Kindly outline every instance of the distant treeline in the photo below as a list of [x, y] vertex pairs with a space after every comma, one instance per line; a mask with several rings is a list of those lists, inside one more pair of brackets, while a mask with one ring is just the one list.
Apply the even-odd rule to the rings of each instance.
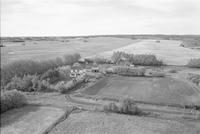
[[64, 36], [50, 37], [52, 36], [46, 37], [1, 37], [1, 41], [4, 42], [15, 42], [32, 41], [46, 41], [44, 40], [52, 41], [56, 41], [72, 38], [86, 38], [103, 37], [112, 37], [123, 38], [140, 39], [156, 39], [173, 40], [179, 40], [183, 41], [183, 44], [187, 46], [200, 46], [200, 35], [166, 35], [158, 34], [152, 35], [148, 34], [145, 34], [141, 35], [96, 35], [78, 36]]

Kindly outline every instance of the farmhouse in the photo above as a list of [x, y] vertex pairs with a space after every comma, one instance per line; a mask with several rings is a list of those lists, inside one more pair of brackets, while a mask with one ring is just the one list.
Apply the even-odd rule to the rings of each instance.
[[91, 71], [97, 73], [95, 72], [99, 72], [99, 68], [97, 67], [93, 67], [91, 70]]
[[82, 64], [86, 64], [86, 60], [84, 58], [80, 58], [82, 59], [79, 59], [78, 63]]
[[83, 68], [80, 63], [76, 62], [76, 64], [75, 62], [71, 68], [70, 74], [70, 78], [71, 76], [72, 78], [76, 77], [82, 73], [82, 71], [81, 71]]

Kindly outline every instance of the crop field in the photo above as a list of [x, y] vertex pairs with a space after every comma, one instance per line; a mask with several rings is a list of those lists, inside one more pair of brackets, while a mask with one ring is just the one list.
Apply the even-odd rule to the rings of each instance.
[[51, 134], [66, 134], [66, 132], [72, 134], [94, 134], [92, 133], [99, 134], [152, 134], [196, 134], [200, 131], [200, 127], [196, 126], [200, 124], [198, 123], [195, 124], [190, 122], [185, 123], [173, 120], [165, 120], [157, 118], [140, 117], [134, 116], [129, 116], [125, 115], [100, 113], [96, 112], [82, 112], [80, 113], [75, 113], [70, 115], [68, 119], [57, 125], [50, 133]]
[[90, 38], [70, 38], [59, 40], [61, 39], [53, 40], [38, 40], [34, 41], [29, 40], [24, 42], [5, 42], [3, 45], [7, 47], [2, 47], [1, 50], [2, 64], [4, 64], [14, 60], [22, 59], [26, 59], [43, 60], [50, 59], [61, 56], [65, 54], [80, 53], [82, 57], [99, 56], [99, 55], [107, 58], [111, 56], [114, 51], [122, 51], [135, 54], [155, 54], [158, 58], [163, 60], [166, 64], [173, 65], [185, 65], [189, 59], [194, 58], [200, 58], [200, 51], [197, 49], [192, 49], [179, 46], [183, 42], [172, 40], [159, 40], [161, 42], [155, 42], [158, 40], [143, 39], [120, 38], [114, 37], [92, 37]]
[[191, 49], [183, 47], [182, 47], [179, 45], [183, 42], [179, 41], [171, 40], [159, 40], [159, 42], [156, 41], [158, 40], [141, 40], [139, 41], [120, 48], [105, 52], [100, 55], [104, 56], [109, 57], [111, 56], [113, 52], [119, 51], [123, 51], [128, 53], [137, 54], [152, 54], [156, 55], [159, 59], [163, 60], [166, 64], [171, 65], [186, 65], [188, 61], [192, 58], [199, 58], [200, 56], [200, 51], [196, 49]]
[[43, 41], [45, 40], [39, 41], [35, 41], [15, 42], [6, 42], [3, 44], [7, 47], [2, 47], [1, 50], [1, 56], [2, 60], [1, 63], [4, 64], [14, 60], [25, 59], [39, 60], [43, 60], [55, 58], [61, 56], [65, 54], [78, 53], [80, 53], [82, 57], [95, 55], [98, 53], [103, 52], [108, 50], [112, 50], [117, 48], [122, 47], [134, 42], [137, 42], [137, 40], [134, 40], [126, 38], [105, 37], [97, 37], [95, 38], [71, 38], [63, 40], [59, 40], [47, 41], [49, 40]]
[[154, 103], [163, 104], [199, 104], [200, 102], [200, 94], [199, 89], [195, 88], [191, 86], [187, 83], [171, 78], [155, 78], [135, 77], [113, 76], [115, 77], [109, 77], [101, 80], [94, 85], [90, 87], [83, 91], [86, 94], [91, 95], [95, 95], [109, 97], [119, 98], [126, 97], [130, 97], [138, 101]]

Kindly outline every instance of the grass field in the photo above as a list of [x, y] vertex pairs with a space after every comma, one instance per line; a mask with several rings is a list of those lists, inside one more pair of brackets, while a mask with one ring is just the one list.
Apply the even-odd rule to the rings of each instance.
[[200, 130], [200, 128], [196, 125], [199, 125], [199, 123], [194, 124], [194, 123], [187, 121], [189, 122], [184, 122], [173, 120], [165, 120], [157, 118], [142, 117], [134, 116], [121, 115], [117, 114], [113, 114], [109, 113], [110, 114], [95, 112], [82, 112], [80, 113], [75, 113], [70, 115], [67, 120], [64, 121], [57, 125], [50, 133], [51, 134], [63, 134], [67, 133], [72, 134], [197, 134]]
[[80, 38], [70, 38], [64, 41], [63, 40], [59, 40], [47, 41], [49, 40], [35, 41], [15, 42], [7, 42], [3, 44], [7, 47], [2, 47], [1, 50], [1, 56], [2, 60], [1, 63], [4, 64], [14, 60], [22, 59], [26, 59], [43, 60], [50, 59], [67, 54], [76, 53], [80, 53], [82, 57], [86, 56], [90, 56], [102, 52], [115, 49], [121, 47], [122, 47], [134, 42], [138, 42], [135, 40], [125, 38], [105, 37], [97, 37], [95, 38], [86, 38], [88, 39]]
[[114, 77], [109, 77], [101, 80], [94, 85], [90, 87], [83, 91], [85, 94], [92, 95], [97, 95], [102, 96], [119, 98], [126, 97], [131, 97], [135, 100], [139, 101], [155, 103], [162, 104], [199, 104], [200, 102], [200, 95], [199, 90], [192, 87], [187, 83], [171, 78], [154, 78], [136, 77], [132, 77], [112, 76]]
[[183, 47], [182, 47], [179, 45], [183, 42], [179, 41], [171, 40], [158, 40], [161, 42], [156, 42], [156, 40], [141, 40], [139, 41], [120, 48], [105, 52], [100, 55], [103, 55], [109, 57], [111, 56], [113, 52], [119, 51], [123, 51], [128, 53], [137, 54], [154, 54], [160, 59], [164, 61], [164, 63], [168, 64], [169, 65], [186, 65], [188, 61], [192, 58], [199, 58], [200, 56], [200, 51], [196, 49], [191, 49]]

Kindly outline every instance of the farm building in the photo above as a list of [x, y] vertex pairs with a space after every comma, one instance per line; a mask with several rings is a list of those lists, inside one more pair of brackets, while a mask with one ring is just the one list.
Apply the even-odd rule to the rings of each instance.
[[81, 64], [77, 62], [76, 63], [75, 62], [71, 68], [70, 75], [70, 77], [76, 77], [81, 74], [82, 71], [80, 71], [84, 69], [83, 68]]
[[82, 64], [86, 64], [86, 60], [84, 58], [80, 58], [82, 59], [79, 59], [78, 63]]
[[99, 72], [99, 68], [97, 67], [92, 67], [91, 71], [97, 73], [95, 72]]

